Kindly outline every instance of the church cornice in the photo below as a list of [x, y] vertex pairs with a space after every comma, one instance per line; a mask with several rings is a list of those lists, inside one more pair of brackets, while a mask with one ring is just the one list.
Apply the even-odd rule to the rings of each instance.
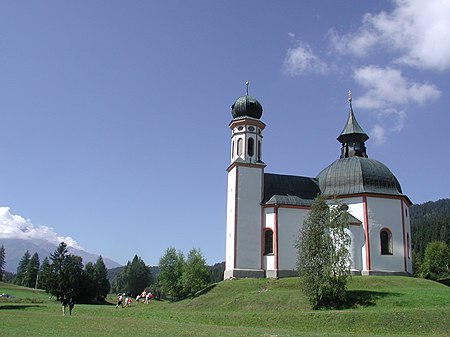
[[373, 193], [358, 193], [356, 194], [349, 194], [341, 195], [329, 196], [325, 196], [328, 200], [333, 199], [340, 199], [358, 197], [370, 197], [377, 198], [392, 199], [396, 199], [404, 201], [408, 206], [412, 206], [413, 204], [411, 200], [405, 195], [392, 195]]
[[235, 167], [243, 167], [260, 168], [262, 169], [266, 167], [267, 165], [263, 162], [261, 161], [255, 164], [256, 163], [249, 163], [244, 161], [238, 160], [237, 160], [232, 163], [229, 166], [226, 170], [228, 172], [229, 172]]
[[230, 128], [239, 127], [237, 126], [251, 125], [259, 128], [262, 130], [264, 129], [266, 125], [261, 121], [260, 120], [248, 117], [244, 117], [242, 118], [237, 118], [232, 120], [229, 125]]

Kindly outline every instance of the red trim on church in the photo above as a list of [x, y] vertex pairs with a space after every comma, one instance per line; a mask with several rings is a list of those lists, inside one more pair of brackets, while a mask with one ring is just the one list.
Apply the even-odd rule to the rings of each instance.
[[370, 271], [370, 247], [369, 230], [369, 226], [368, 211], [367, 206], [368, 208], [367, 201], [367, 196], [363, 196], [363, 202], [364, 222], [364, 232], [366, 241], [365, 244], [365, 249], [366, 267], [367, 271]]
[[277, 270], [277, 274], [278, 272], [278, 210], [279, 206], [275, 206], [274, 209], [274, 238], [273, 242], [274, 246], [274, 269]]
[[238, 206], [238, 187], [239, 171], [238, 173], [239, 166], [237, 166], [236, 169], [236, 174], [234, 190], [235, 190], [234, 213], [234, 246], [233, 269], [237, 268], [237, 226]]
[[404, 210], [404, 205], [402, 201], [401, 202], [402, 223], [402, 231], [403, 247], [403, 251], [404, 257], [403, 255], [404, 261], [404, 271], [407, 272], [407, 255], [406, 246], [407, 248], [406, 239], [405, 227]]

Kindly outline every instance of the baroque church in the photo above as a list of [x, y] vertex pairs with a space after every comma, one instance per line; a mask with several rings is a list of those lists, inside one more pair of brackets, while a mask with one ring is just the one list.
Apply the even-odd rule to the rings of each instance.
[[356, 275], [412, 275], [412, 258], [409, 209], [412, 204], [408, 197], [403, 194], [399, 182], [390, 170], [379, 161], [368, 158], [365, 143], [369, 138], [358, 123], [353, 112], [351, 97], [349, 93], [349, 109], [347, 122], [337, 139], [340, 144], [340, 157], [313, 177], [265, 173], [266, 164], [262, 160], [263, 132], [266, 126], [261, 120], [263, 108], [256, 98], [249, 96], [247, 86], [247, 94], [237, 99], [231, 108], [233, 118], [229, 125], [231, 132], [231, 147], [230, 164], [228, 168], [226, 232], [226, 262], [224, 278], [259, 277], [277, 278], [297, 275], [296, 267], [297, 251], [294, 245], [300, 229], [310, 210], [311, 203], [319, 194], [329, 198], [335, 198], [348, 206], [350, 217], [348, 232], [350, 238], [351, 274]]

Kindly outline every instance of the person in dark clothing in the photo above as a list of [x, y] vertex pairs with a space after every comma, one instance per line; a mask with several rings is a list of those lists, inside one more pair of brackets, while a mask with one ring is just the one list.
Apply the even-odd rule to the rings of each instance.
[[73, 308], [74, 308], [74, 303], [73, 298], [70, 298], [68, 303], [69, 309], [69, 315], [71, 316]]
[[68, 300], [66, 296], [67, 295], [64, 295], [61, 301], [62, 307], [62, 311], [64, 317], [65, 315], [65, 311], [69, 301]]

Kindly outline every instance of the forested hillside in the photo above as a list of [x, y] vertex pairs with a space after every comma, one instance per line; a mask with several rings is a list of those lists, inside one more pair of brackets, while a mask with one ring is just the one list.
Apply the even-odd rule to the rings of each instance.
[[442, 199], [435, 202], [431, 201], [423, 204], [413, 205], [410, 210], [411, 220], [411, 227], [412, 247], [414, 252], [418, 258], [422, 259], [424, 255], [425, 249], [428, 243], [434, 241], [442, 241], [450, 246], [450, 199]]

